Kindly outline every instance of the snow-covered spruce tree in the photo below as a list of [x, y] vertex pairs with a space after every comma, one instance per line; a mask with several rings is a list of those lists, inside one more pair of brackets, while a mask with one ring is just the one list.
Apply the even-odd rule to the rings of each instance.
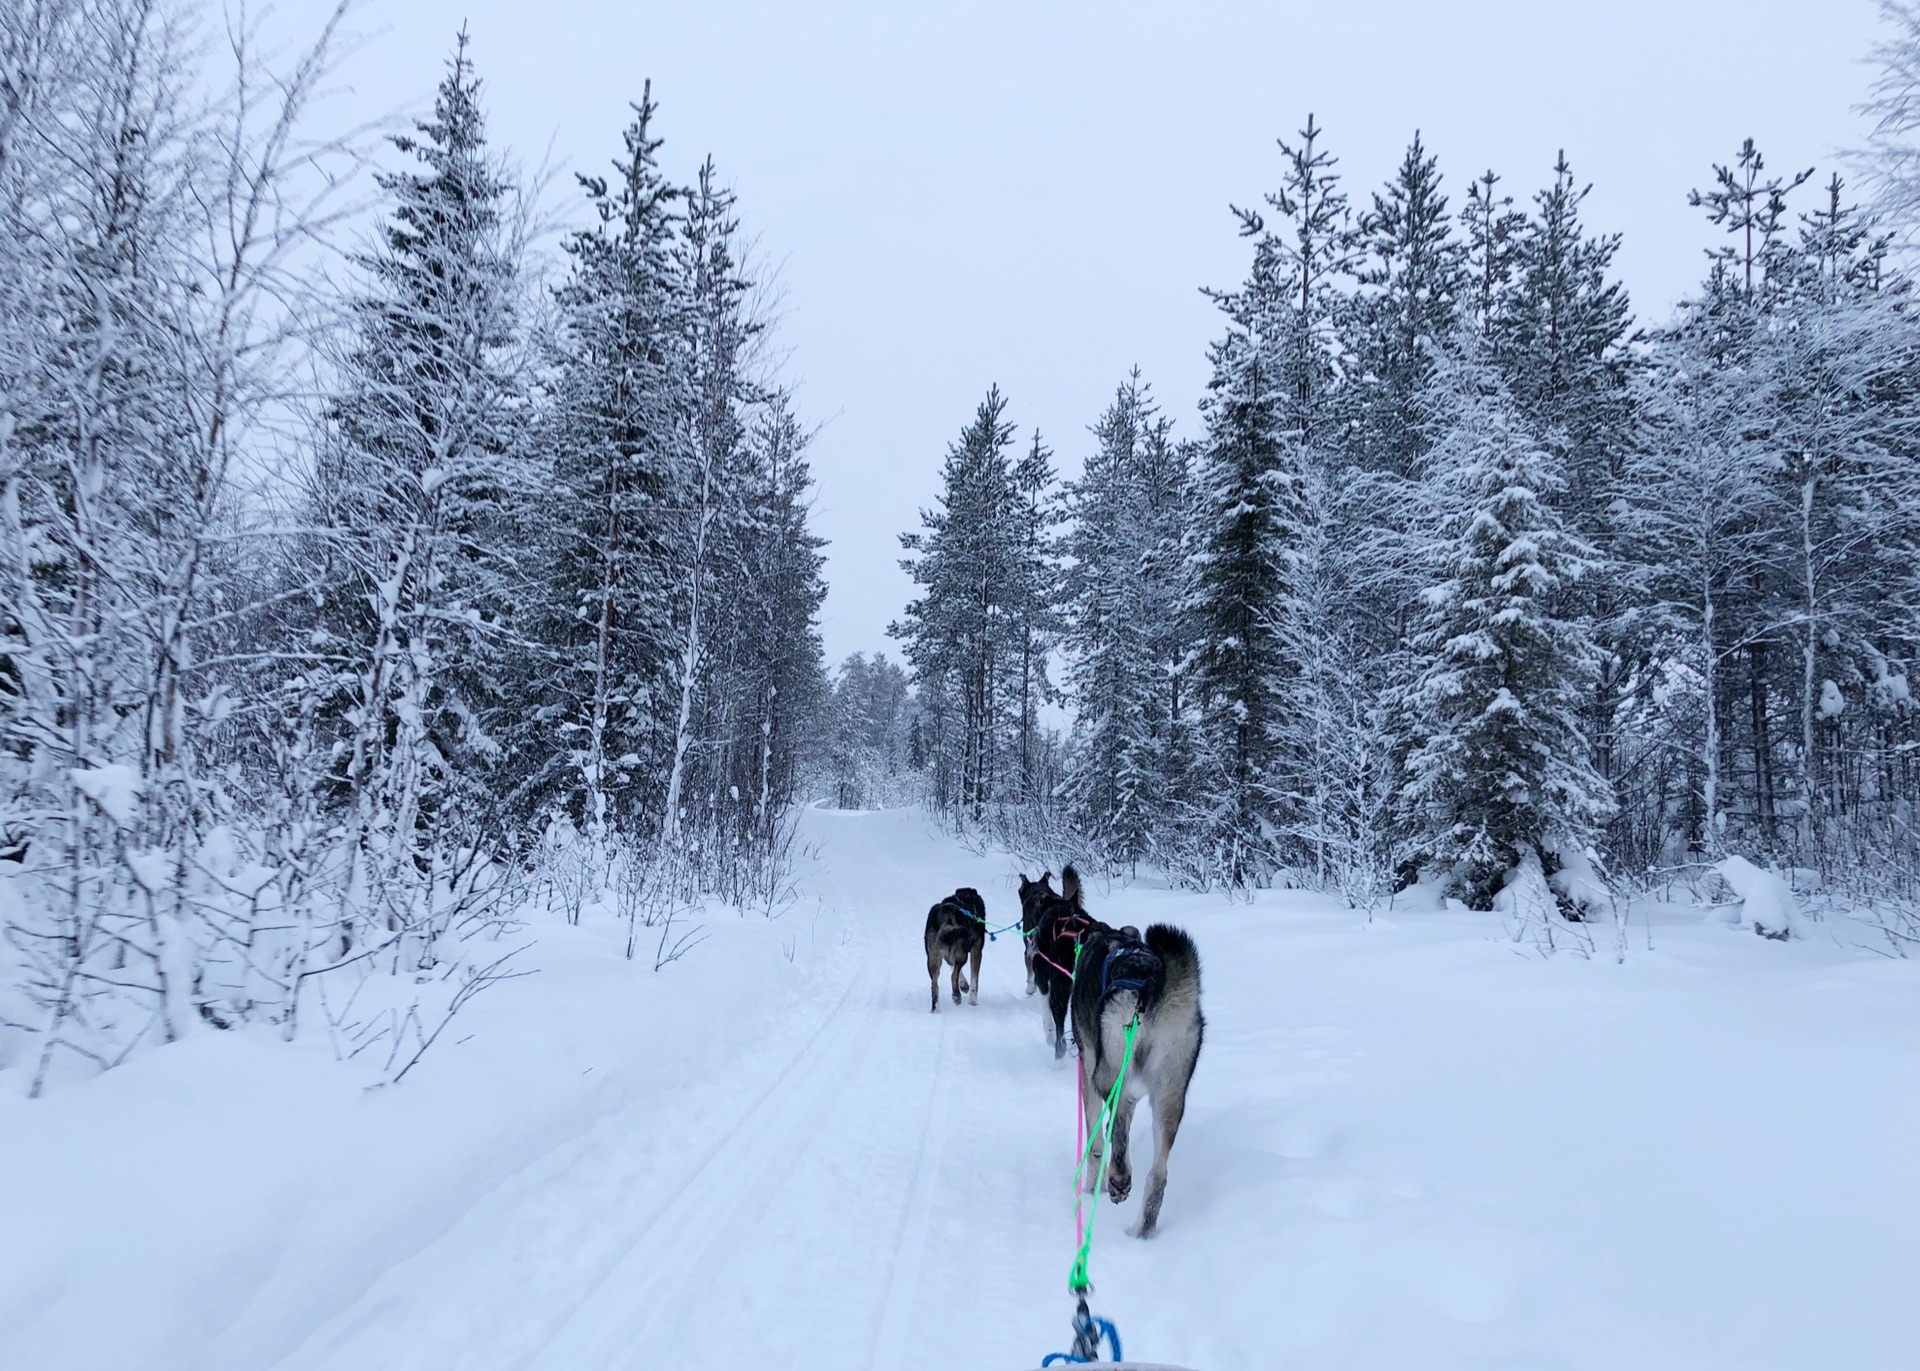
[[1271, 796], [1287, 784], [1277, 771], [1273, 733], [1284, 676], [1291, 670], [1272, 611], [1286, 600], [1290, 555], [1301, 515], [1298, 473], [1290, 464], [1297, 451], [1283, 440], [1278, 372], [1248, 309], [1231, 316], [1232, 331], [1213, 347], [1212, 392], [1204, 403], [1207, 427], [1194, 504], [1195, 528], [1188, 545], [1186, 613], [1196, 646], [1194, 677], [1202, 748], [1192, 802], [1200, 808], [1197, 827], [1233, 885], [1264, 882], [1281, 859], [1272, 840]]
[[437, 91], [433, 115], [391, 143], [418, 167], [377, 177], [391, 204], [377, 244], [358, 258], [366, 292], [355, 301], [309, 498], [319, 565], [311, 573], [321, 603], [305, 642], [326, 673], [334, 738], [327, 781], [344, 815], [353, 870], [341, 894], [349, 918], [368, 927], [342, 929], [343, 944], [395, 943], [398, 964], [430, 968], [489, 847], [509, 832], [491, 775], [523, 702], [500, 693], [526, 640], [517, 614], [534, 596], [533, 548], [522, 542], [530, 511], [545, 485], [523, 440], [517, 241], [511, 184], [488, 153], [479, 90], [463, 31]]
[[1486, 338], [1491, 338], [1496, 327], [1504, 320], [1507, 298], [1518, 266], [1519, 242], [1528, 222], [1526, 214], [1513, 208], [1513, 198], [1499, 192], [1500, 177], [1489, 168], [1470, 184], [1459, 218], [1465, 238], [1464, 281], [1461, 298], [1464, 318]]
[[813, 534], [807, 520], [813, 482], [805, 454], [807, 439], [784, 393], [775, 392], [760, 405], [732, 463], [715, 561], [710, 638], [700, 690], [696, 781], [706, 819], [709, 878], [738, 903], [769, 898], [784, 869], [782, 820], [798, 795], [804, 771], [824, 745], [829, 701], [817, 620], [827, 590], [822, 577], [824, 541]]
[[[1589, 188], [1577, 184], [1564, 154], [1557, 158], [1551, 183], [1534, 197], [1534, 212], [1518, 229], [1512, 244], [1512, 278], [1485, 333], [1521, 418], [1556, 457], [1567, 484], [1551, 498], [1567, 523], [1593, 542], [1610, 564], [1618, 533], [1610, 521], [1618, 475], [1631, 441], [1631, 311], [1624, 287], [1610, 276], [1619, 237], [1589, 233], [1579, 214]], [[1566, 606], [1567, 614], [1589, 618], [1602, 651], [1586, 725], [1597, 769], [1613, 783], [1618, 769], [1613, 757], [1614, 716], [1631, 677], [1632, 646], [1621, 641], [1617, 619], [1631, 601], [1604, 569], [1567, 591], [1579, 601]]]
[[1049, 580], [1050, 541], [1034, 537], [1032, 503], [1024, 497], [1010, 452], [1014, 436], [1003, 395], [993, 386], [962, 434], [947, 450], [939, 509], [922, 511], [922, 531], [902, 535], [902, 548], [915, 555], [901, 562], [922, 591], [888, 632], [903, 642], [923, 704], [922, 729], [936, 807], [979, 821], [1021, 795], [1018, 743], [1025, 702], [1021, 697], [1027, 670], [1040, 666], [1028, 654], [1033, 589]]
[[1453, 888], [1476, 907], [1486, 908], [1506, 875], [1529, 859], [1545, 862], [1583, 850], [1612, 811], [1605, 781], [1591, 767], [1582, 714], [1594, 674], [1596, 652], [1586, 623], [1564, 616], [1565, 590], [1594, 567], [1594, 553], [1563, 521], [1551, 503], [1565, 484], [1554, 456], [1532, 435], [1475, 336], [1463, 333], [1426, 388], [1423, 405], [1436, 440], [1427, 460], [1429, 589], [1413, 644], [1420, 666], [1404, 706], [1416, 732], [1400, 803], [1420, 861], [1449, 873]]
[[553, 651], [551, 698], [545, 709], [569, 766], [540, 793], [556, 799], [598, 846], [617, 833], [651, 838], [663, 815], [672, 723], [663, 724], [674, 696], [675, 598], [686, 559], [694, 426], [689, 293], [679, 249], [682, 193], [661, 175], [649, 85], [625, 134], [614, 177], [580, 176], [596, 222], [569, 238], [570, 274], [557, 293], [557, 327], [550, 344], [554, 380], [540, 443], [554, 464], [554, 544], [544, 596], [551, 618], [541, 634]]
[[1302, 542], [1302, 485], [1308, 466], [1328, 461], [1329, 412], [1338, 373], [1335, 333], [1340, 288], [1354, 265], [1353, 231], [1332, 158], [1319, 144], [1320, 131], [1310, 118], [1298, 144], [1279, 143], [1286, 161], [1281, 187], [1267, 198], [1282, 226], [1271, 232], [1260, 214], [1239, 210], [1243, 234], [1255, 238], [1254, 268], [1241, 290], [1216, 296], [1230, 329], [1212, 348], [1210, 394], [1202, 404], [1208, 426], [1195, 477], [1185, 578], [1187, 627], [1194, 644], [1193, 691], [1200, 722], [1193, 793], [1197, 827], [1234, 885], [1264, 881], [1292, 853], [1281, 840], [1304, 777], [1284, 757], [1285, 700], [1298, 666], [1285, 644], [1302, 626], [1290, 623], [1292, 566]]
[[1057, 527], [1064, 519], [1050, 450], [1035, 429], [1028, 450], [1013, 469], [1014, 504], [1008, 515], [1014, 520], [1018, 554], [1015, 564], [1016, 581], [1008, 588], [1009, 610], [1018, 634], [1017, 739], [1019, 801], [1036, 821], [1048, 807], [1053, 791], [1048, 764], [1050, 743], [1040, 724], [1040, 707], [1059, 697], [1047, 666], [1061, 629]]
[[1176, 450], [1169, 440], [1170, 422], [1160, 414], [1136, 368], [1092, 430], [1097, 447], [1067, 491], [1071, 527], [1062, 545], [1069, 564], [1064, 585], [1067, 629], [1063, 638], [1077, 720], [1067, 793], [1075, 825], [1115, 863], [1131, 868], [1150, 852], [1165, 792], [1161, 763], [1169, 714], [1165, 704], [1165, 665], [1158, 641], [1178, 603], [1164, 583], [1167, 561], [1155, 555], [1171, 532], [1168, 516], [1182, 513], [1165, 498]]
[[1611, 492], [1611, 477], [1628, 439], [1626, 389], [1630, 372], [1624, 347], [1633, 323], [1625, 288], [1609, 277], [1620, 236], [1589, 234], [1579, 210], [1591, 188], [1578, 185], [1563, 153], [1555, 163], [1552, 182], [1535, 196], [1535, 211], [1518, 233], [1512, 260], [1513, 280], [1491, 332], [1492, 354], [1520, 413], [1537, 435], [1560, 455], [1569, 485], [1559, 505], [1584, 524]]
[[1360, 288], [1344, 315], [1343, 330], [1353, 391], [1347, 402], [1358, 434], [1349, 458], [1368, 469], [1409, 477], [1417, 471], [1425, 444], [1416, 404], [1432, 368], [1432, 346], [1453, 335], [1466, 285], [1466, 248], [1455, 238], [1436, 162], [1416, 135], [1394, 177], [1360, 221], [1357, 243], [1362, 255], [1356, 277]]

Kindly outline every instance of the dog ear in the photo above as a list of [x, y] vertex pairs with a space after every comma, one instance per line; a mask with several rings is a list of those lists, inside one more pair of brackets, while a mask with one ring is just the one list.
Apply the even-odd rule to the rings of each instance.
[[1064, 867], [1061, 877], [1062, 885], [1062, 895], [1068, 900], [1078, 905], [1080, 898], [1080, 883], [1077, 872], [1073, 866]]

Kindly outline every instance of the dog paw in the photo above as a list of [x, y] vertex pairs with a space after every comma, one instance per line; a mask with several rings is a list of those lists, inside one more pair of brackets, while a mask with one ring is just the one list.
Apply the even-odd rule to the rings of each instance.
[[1122, 1179], [1109, 1176], [1109, 1198], [1116, 1204], [1124, 1202], [1131, 1193], [1131, 1178]]
[[1156, 1235], [1157, 1228], [1148, 1226], [1144, 1221], [1140, 1221], [1128, 1227], [1126, 1231], [1129, 1236], [1140, 1239], [1151, 1239]]

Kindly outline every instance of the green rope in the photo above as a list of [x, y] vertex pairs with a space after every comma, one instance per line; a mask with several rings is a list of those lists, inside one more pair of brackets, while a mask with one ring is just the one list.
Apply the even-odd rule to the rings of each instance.
[[[1091, 1291], [1088, 1267], [1094, 1224], [1099, 1208], [1099, 1194], [1104, 1189], [1111, 1156], [1111, 1135], [1140, 1020], [1137, 1014], [1126, 1027], [1123, 1057], [1115, 1081], [1104, 1102], [1099, 1133], [1102, 1155], [1097, 1183], [1093, 1190], [1084, 1229], [1069, 1277], [1069, 1290], [1075, 1294], [1085, 1294]], [[1085, 1149], [1074, 1174], [1075, 1194], [1080, 1194], [1080, 1184], [1090, 1160], [1095, 1134], [1090, 1130]]]

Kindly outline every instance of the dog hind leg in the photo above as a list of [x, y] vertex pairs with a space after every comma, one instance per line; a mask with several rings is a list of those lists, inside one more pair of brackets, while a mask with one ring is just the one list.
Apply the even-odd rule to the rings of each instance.
[[956, 960], [952, 965], [952, 994], [953, 1002], [956, 1006], [962, 1003], [962, 963]]
[[937, 1013], [939, 1008], [939, 976], [942, 963], [937, 947], [928, 949], [928, 968], [931, 984], [931, 1012]]
[[1071, 982], [1060, 976], [1056, 975], [1048, 993], [1048, 1004], [1053, 1032], [1053, 1047], [1056, 1061], [1063, 1058], [1067, 1051], [1066, 1018], [1071, 996]]
[[1130, 1195], [1132, 1182], [1129, 1152], [1129, 1141], [1134, 1112], [1139, 1096], [1124, 1094], [1116, 1109], [1112, 1135], [1112, 1148], [1108, 1171], [1108, 1193], [1114, 1203], [1120, 1203]]
[[1083, 1053], [1077, 1058], [1076, 1067], [1080, 1074], [1080, 1089], [1084, 1130], [1091, 1146], [1086, 1154], [1086, 1170], [1081, 1180], [1080, 1188], [1083, 1193], [1092, 1194], [1096, 1187], [1102, 1153], [1099, 1131], [1101, 1112], [1104, 1096], [1096, 1087], [1089, 1058]]
[[978, 991], [980, 980], [980, 971], [984, 949], [982, 945], [976, 945], [972, 950], [969, 963], [970, 987], [969, 1004], [978, 1006]]
[[1168, 1158], [1184, 1114], [1186, 1081], [1162, 1082], [1162, 1088], [1154, 1092], [1151, 1100], [1155, 1130], [1156, 1155], [1148, 1177], [1139, 1220], [1129, 1231], [1134, 1237], [1151, 1238], [1156, 1232], [1167, 1180]]

